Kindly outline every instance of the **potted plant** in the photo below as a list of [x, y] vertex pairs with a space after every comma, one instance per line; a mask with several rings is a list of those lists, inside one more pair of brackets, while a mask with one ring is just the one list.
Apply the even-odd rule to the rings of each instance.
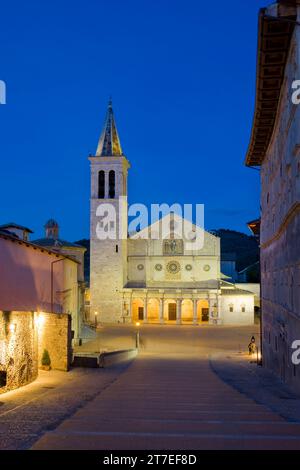
[[48, 350], [44, 349], [41, 362], [42, 364], [42, 369], [47, 371], [51, 370], [51, 361], [50, 356]]

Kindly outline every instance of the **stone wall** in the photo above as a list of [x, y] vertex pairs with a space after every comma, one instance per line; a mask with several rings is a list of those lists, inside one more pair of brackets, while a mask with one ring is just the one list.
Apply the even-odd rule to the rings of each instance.
[[296, 390], [300, 391], [300, 367], [292, 363], [292, 351], [291, 347], [294, 340], [300, 340], [300, 248], [299, 244], [300, 228], [300, 106], [292, 103], [292, 82], [300, 77], [300, 33], [299, 28], [295, 28], [294, 36], [291, 43], [290, 49], [274, 132], [261, 170], [261, 182], [262, 186], [261, 197], [262, 216], [261, 221], [261, 268], [263, 335], [263, 364]]
[[292, 360], [293, 351], [291, 347], [293, 342], [300, 339], [300, 252], [299, 244], [300, 224], [300, 213], [288, 225], [280, 237], [267, 247], [262, 250], [263, 282], [263, 297], [262, 301], [263, 317], [263, 349], [264, 365], [273, 371], [285, 382], [292, 386], [295, 390], [300, 391], [300, 366], [293, 365]]
[[[34, 321], [34, 314], [30, 312], [4, 312], [0, 311], [0, 368], [2, 380], [0, 386], [0, 392], [16, 388], [35, 380], [38, 374], [38, 339]], [[5, 373], [6, 375], [6, 387], [5, 384]]]
[[15, 311], [11, 312], [0, 311], [0, 393], [20, 387], [29, 383], [36, 379], [38, 375], [38, 370], [41, 366], [41, 360], [44, 349], [48, 350], [50, 356], [52, 368], [66, 371], [70, 368], [72, 351], [71, 346], [71, 319], [69, 315], [63, 314], [40, 313]]
[[72, 348], [71, 343], [72, 339], [71, 334], [71, 316], [66, 314], [59, 314], [43, 313], [43, 322], [38, 327], [38, 337], [39, 335], [38, 347], [39, 367], [41, 364], [41, 359], [45, 348], [49, 353], [51, 361], [51, 368], [59, 370], [68, 371], [72, 361]]

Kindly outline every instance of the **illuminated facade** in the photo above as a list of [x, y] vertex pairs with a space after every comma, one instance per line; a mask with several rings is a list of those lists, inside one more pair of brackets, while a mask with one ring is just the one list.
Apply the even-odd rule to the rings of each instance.
[[[220, 270], [220, 239], [212, 234], [197, 227], [173, 212], [166, 215], [160, 220], [138, 232], [128, 235], [127, 197], [128, 193], [127, 177], [130, 165], [122, 150], [110, 101], [104, 127], [95, 156], [89, 156], [91, 171], [91, 199], [90, 226], [91, 230], [90, 297], [90, 319], [93, 320], [96, 313], [101, 323], [128, 323], [139, 321], [146, 323], [235, 324], [252, 324], [254, 320], [254, 293], [237, 288], [234, 284], [226, 281]], [[113, 208], [116, 216], [116, 221], [106, 228], [115, 232], [116, 237], [100, 239], [98, 231], [105, 228], [99, 213], [103, 214], [110, 204]], [[196, 230], [200, 231], [203, 244], [193, 247], [191, 241]], [[179, 228], [184, 226], [184, 234]]]

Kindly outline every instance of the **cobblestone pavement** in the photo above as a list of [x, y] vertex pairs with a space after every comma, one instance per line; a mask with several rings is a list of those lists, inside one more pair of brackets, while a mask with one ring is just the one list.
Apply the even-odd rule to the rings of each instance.
[[210, 361], [212, 369], [217, 373], [220, 378], [240, 392], [253, 399], [258, 403], [265, 405], [271, 410], [277, 413], [290, 422], [300, 422], [300, 395], [292, 392], [289, 388], [270, 372], [259, 366], [254, 362], [251, 363], [247, 354], [242, 355], [235, 352], [229, 354], [224, 354], [220, 353], [211, 355]]
[[0, 450], [28, 449], [47, 430], [55, 429], [62, 421], [74, 413], [97, 395], [101, 394], [105, 388], [112, 384], [121, 373], [126, 369], [126, 365], [104, 369], [75, 369], [67, 373], [56, 371], [45, 372], [41, 371], [38, 379], [33, 383], [14, 391], [0, 395]]

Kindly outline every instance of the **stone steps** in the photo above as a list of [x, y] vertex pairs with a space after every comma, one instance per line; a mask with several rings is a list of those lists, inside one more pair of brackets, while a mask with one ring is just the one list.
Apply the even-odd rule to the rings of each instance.
[[300, 423], [290, 423], [264, 406], [257, 403], [221, 381], [211, 370], [207, 361], [196, 358], [185, 359], [181, 368], [180, 363], [166, 357], [145, 360], [141, 357], [134, 361], [124, 374], [120, 377], [91, 402], [69, 419], [65, 420], [54, 432], [48, 433], [33, 447], [39, 449], [123, 449], [134, 450], [143, 449], [173, 450], [204, 449], [283, 449], [288, 450], [300, 448]]

